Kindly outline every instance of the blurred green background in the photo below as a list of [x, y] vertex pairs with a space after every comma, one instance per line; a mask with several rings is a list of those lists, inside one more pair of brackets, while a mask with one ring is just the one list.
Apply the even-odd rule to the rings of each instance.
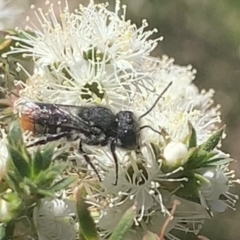
[[[147, 19], [151, 29], [156, 28], [160, 31], [153, 37], [164, 36], [165, 40], [158, 46], [154, 53], [155, 57], [164, 54], [174, 58], [177, 65], [187, 65], [191, 64], [198, 71], [195, 83], [200, 89], [208, 89], [213, 88], [216, 92], [214, 99], [216, 103], [221, 105], [221, 108], [223, 124], [227, 124], [227, 137], [223, 143], [223, 150], [230, 153], [233, 159], [240, 159], [240, 80], [240, 0], [126, 0], [121, 1], [128, 6], [128, 18], [140, 26], [142, 19]], [[240, 201], [237, 206], [239, 208], [236, 212], [229, 210], [225, 213], [215, 215], [214, 219], [206, 222], [201, 234], [206, 236], [212, 240], [236, 240], [240, 239]], [[80, 3], [86, 5], [89, 1], [69, 0], [70, 7], [74, 8]], [[240, 165], [237, 160], [232, 166], [236, 171], [236, 175], [240, 177]], [[194, 240], [198, 237], [188, 234], [181, 237], [182, 239], [189, 240]], [[35, 4], [44, 8], [44, 1], [38, 0], [34, 0]], [[240, 187], [236, 186], [235, 193], [240, 194]], [[110, 4], [114, 6], [115, 0], [110, 0]], [[104, 1], [94, 1], [97, 2], [106, 2]]]

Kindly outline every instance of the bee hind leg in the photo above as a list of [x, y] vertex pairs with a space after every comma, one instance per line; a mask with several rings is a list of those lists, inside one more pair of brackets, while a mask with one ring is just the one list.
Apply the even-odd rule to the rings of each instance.
[[70, 134], [67, 132], [60, 132], [62, 133], [47, 135], [45, 138], [41, 139], [40, 139], [32, 143], [27, 145], [27, 147], [31, 147], [41, 145], [47, 144], [49, 142], [56, 141], [64, 137], [66, 137]]
[[82, 142], [80, 139], [79, 146], [79, 151], [83, 156], [85, 160], [90, 166], [96, 174], [100, 182], [102, 181], [102, 180], [97, 170], [91, 160], [89, 156], [84, 151], [82, 147]]

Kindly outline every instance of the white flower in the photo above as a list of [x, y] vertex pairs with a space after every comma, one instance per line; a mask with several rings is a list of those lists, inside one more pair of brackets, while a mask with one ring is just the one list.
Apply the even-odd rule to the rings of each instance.
[[[13, 49], [10, 53], [24, 53], [25, 56], [32, 56], [35, 60], [35, 74], [40, 74], [43, 78], [47, 80], [40, 89], [47, 95], [49, 99], [55, 98], [55, 102], [65, 102], [68, 95], [72, 94], [73, 98], [72, 103], [77, 105], [84, 100], [91, 102], [112, 105], [118, 105], [118, 109], [129, 104], [129, 95], [134, 95], [131, 88], [136, 85], [142, 85], [144, 81], [148, 81], [147, 72], [142, 72], [142, 66], [144, 61], [152, 59], [150, 52], [156, 47], [157, 42], [161, 39], [147, 40], [155, 31], [146, 31], [145, 29], [148, 25], [145, 19], [140, 29], [125, 19], [125, 10], [126, 6], [122, 6], [124, 12], [120, 17], [120, 2], [116, 1], [115, 13], [106, 9], [107, 5], [90, 3], [88, 7], [81, 6], [75, 13], [70, 13], [67, 5], [62, 11], [60, 15], [60, 22], [56, 21], [56, 18], [53, 5], [50, 5], [49, 12], [43, 13], [41, 9], [36, 10], [35, 14], [37, 15], [42, 29], [31, 28], [27, 29], [34, 32], [34, 35], [27, 32], [23, 32], [26, 38], [22, 39], [18, 37], [11, 36], [11, 38], [17, 41], [21, 41], [17, 47]], [[43, 101], [47, 98], [43, 96]]]
[[2, 129], [0, 129], [0, 181], [2, 180], [6, 172], [7, 165], [9, 156], [7, 145], [8, 144], [7, 137], [7, 136], [4, 130]]
[[[114, 109], [119, 109], [126, 108], [129, 103], [129, 96], [127, 91], [116, 79], [114, 73], [107, 72], [103, 69], [97, 69], [100, 70], [96, 72], [96, 67], [95, 70], [92, 68], [85, 72], [85, 76], [75, 76], [69, 79], [60, 73], [56, 73], [56, 75], [46, 71], [44, 76], [38, 75], [40, 74], [35, 74], [29, 78], [27, 84], [23, 84], [24, 88], [20, 93], [22, 98], [27, 98], [33, 101], [40, 101], [44, 102], [71, 105], [76, 105], [76, 106], [85, 104], [89, 102], [92, 103], [110, 106]], [[106, 66], [102, 64], [100, 67], [103, 68]], [[121, 77], [119, 81], [122, 79]]]
[[45, 198], [41, 200], [38, 206], [34, 208], [33, 215], [34, 223], [37, 230], [38, 236], [40, 240], [52, 240], [56, 239], [61, 240], [67, 240], [65, 239], [74, 240], [76, 237], [75, 222], [72, 217], [75, 213], [75, 209], [73, 208], [74, 204], [66, 200]]
[[149, 31], [144, 31], [148, 24], [144, 19], [142, 26], [139, 29], [133, 24], [126, 20], [126, 5], [122, 6], [123, 12], [121, 15], [121, 11], [120, 1], [116, 1], [116, 6], [114, 12], [107, 10], [107, 4], [95, 4], [91, 1], [88, 7], [80, 6], [74, 13], [70, 13], [66, 2], [66, 6], [61, 11], [59, 23], [55, 15], [53, 3], [49, 5], [49, 11], [44, 14], [41, 8], [35, 11], [42, 29], [28, 27], [28, 29], [35, 32], [35, 36], [29, 35], [25, 33], [28, 39], [24, 41], [29, 45], [17, 48], [15, 51], [26, 52], [31, 56], [38, 59], [37, 62], [42, 66], [46, 66], [58, 63], [58, 68], [71, 65], [81, 68], [82, 64], [86, 66], [88, 63], [87, 59], [94, 64], [97, 59], [103, 60], [112, 64], [117, 68], [124, 70], [129, 69], [142, 64], [143, 60], [150, 58], [149, 53], [156, 47], [157, 43], [160, 39], [152, 40], [147, 39], [157, 30]]
[[[221, 121], [219, 115], [214, 107], [207, 111], [198, 107], [194, 108], [194, 103], [189, 102], [188, 106], [184, 105], [180, 106], [178, 102], [171, 99], [171, 95], [169, 96], [167, 91], [157, 105], [150, 113], [145, 116], [143, 120], [144, 124], [143, 125], [151, 126], [151, 128], [157, 131], [161, 132], [161, 128], [167, 133], [170, 140], [178, 142], [183, 140], [189, 133], [189, 123], [191, 123], [195, 130], [197, 135], [197, 144], [199, 145], [205, 141], [215, 132], [220, 121]], [[159, 141], [162, 137], [161, 135], [147, 129], [148, 130], [144, 130], [143, 139], [144, 142], [154, 141]], [[149, 94], [148, 98], [144, 101], [134, 103], [136, 108], [137, 105], [143, 106], [143, 103], [146, 107], [146, 109], [150, 109], [154, 102], [156, 94]], [[163, 91], [163, 87], [156, 92], [160, 93]], [[147, 110], [141, 110], [141, 112], [145, 112]]]
[[[142, 114], [152, 107], [158, 97], [164, 90], [169, 82], [173, 82], [171, 86], [164, 94], [152, 111], [145, 116], [143, 120], [144, 124], [150, 126], [157, 131], [161, 132], [162, 128], [169, 134], [169, 138], [174, 141], [181, 141], [189, 132], [189, 121], [196, 130], [198, 143], [199, 145], [208, 139], [209, 136], [217, 129], [218, 125], [221, 121], [220, 117], [219, 106], [213, 106], [213, 90], [200, 92], [192, 82], [195, 77], [195, 70], [193, 70], [191, 66], [182, 67], [174, 64], [172, 59], [165, 57], [159, 60], [156, 59], [145, 63], [144, 69], [149, 72], [150, 83], [140, 89], [142, 95], [137, 97], [133, 102], [133, 109], [137, 109]], [[145, 143], [153, 140], [158, 141], [161, 136], [157, 135], [152, 131], [145, 131], [144, 138]]]
[[[172, 216], [165, 215], [158, 209], [152, 211], [150, 215], [146, 216], [140, 221], [136, 219], [134, 224], [127, 234], [124, 239], [129, 240], [140, 239], [149, 231], [153, 232], [159, 236], [163, 226], [166, 221], [168, 217], [172, 218], [164, 232], [165, 237], [170, 239], [181, 240], [176, 235], [177, 232], [189, 232], [193, 233], [197, 235], [201, 229], [205, 219], [209, 218], [209, 216], [201, 205], [183, 199], [177, 198], [177, 199], [180, 203], [180, 205], [177, 205], [176, 210]], [[112, 207], [108, 207], [102, 217], [99, 221], [97, 225], [100, 230], [100, 234], [102, 237], [102, 239], [107, 239], [111, 234], [125, 212], [128, 208], [132, 205], [133, 201], [118, 206]], [[176, 198], [173, 197], [168, 199], [169, 203], [168, 204], [170, 211], [173, 204], [173, 202]], [[175, 230], [173, 234], [171, 230]]]
[[0, 30], [11, 28], [15, 28], [18, 20], [20, 19], [21, 15], [26, 9], [28, 4], [28, 0], [0, 0]]
[[164, 149], [163, 154], [167, 166], [172, 167], [182, 166], [187, 160], [188, 152], [187, 146], [180, 142], [175, 142], [171, 141], [171, 142], [167, 144], [167, 145]]
[[199, 193], [201, 204], [207, 209], [213, 210], [214, 211], [221, 212], [225, 211], [228, 207], [234, 210], [235, 209], [234, 207], [238, 198], [238, 196], [233, 194], [229, 192], [229, 189], [232, 185], [234, 181], [230, 180], [235, 176], [233, 171], [228, 171], [228, 169], [227, 168], [223, 169], [217, 167], [215, 168], [210, 168], [198, 171], [205, 179], [205, 181], [201, 183], [201, 185], [199, 189]]
[[[102, 184], [102, 188], [106, 190], [101, 195], [110, 197], [110, 206], [116, 206], [126, 204], [133, 201], [137, 201], [137, 220], [141, 221], [145, 216], [149, 216], [154, 209], [157, 209], [165, 213], [169, 214], [167, 207], [168, 207], [168, 199], [170, 196], [170, 192], [165, 191], [165, 186], [172, 186], [171, 191], [175, 191], [179, 186], [179, 181], [188, 181], [184, 178], [174, 179], [170, 176], [184, 169], [178, 168], [171, 172], [167, 173], [163, 173], [161, 170], [161, 161], [158, 162], [151, 147], [150, 146], [146, 146], [141, 149], [142, 154], [137, 154], [133, 151], [126, 154], [118, 152], [118, 159], [120, 163], [119, 168], [119, 178], [118, 183], [115, 187], [113, 183], [116, 176], [114, 164], [110, 167], [107, 163], [106, 168], [106, 176]], [[107, 155], [104, 162], [104, 156], [98, 158], [102, 164], [109, 161]]]

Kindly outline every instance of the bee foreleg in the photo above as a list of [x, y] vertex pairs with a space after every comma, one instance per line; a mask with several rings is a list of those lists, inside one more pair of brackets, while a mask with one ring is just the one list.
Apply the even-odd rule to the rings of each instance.
[[117, 185], [118, 179], [118, 170], [119, 166], [118, 165], [118, 161], [115, 150], [116, 148], [116, 142], [114, 139], [112, 142], [111, 140], [110, 146], [111, 152], [115, 163], [116, 169], [115, 168], [116, 172], [116, 176], [115, 183], [112, 185]]

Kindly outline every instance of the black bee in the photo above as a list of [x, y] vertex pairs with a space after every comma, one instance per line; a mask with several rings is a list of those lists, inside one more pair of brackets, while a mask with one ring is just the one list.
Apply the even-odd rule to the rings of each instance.
[[107, 107], [94, 105], [80, 106], [53, 104], [34, 102], [26, 102], [21, 107], [20, 114], [21, 126], [24, 131], [31, 131], [36, 136], [40, 136], [45, 137], [28, 146], [28, 147], [45, 144], [65, 137], [67, 141], [74, 141], [80, 138], [79, 147], [79, 151], [84, 157], [87, 163], [90, 165], [97, 175], [100, 181], [102, 181], [95, 167], [88, 156], [83, 149], [82, 144], [105, 146], [109, 144], [116, 167], [116, 179], [114, 185], [116, 185], [118, 181], [118, 163], [115, 151], [116, 147], [118, 147], [129, 150], [136, 150], [139, 146], [140, 130], [146, 127], [152, 128], [149, 126], [140, 126], [139, 120], [148, 114], [155, 106], [159, 100], [171, 85], [171, 82], [160, 95], [151, 108], [137, 119], [135, 115], [132, 111], [121, 111], [115, 114]]

